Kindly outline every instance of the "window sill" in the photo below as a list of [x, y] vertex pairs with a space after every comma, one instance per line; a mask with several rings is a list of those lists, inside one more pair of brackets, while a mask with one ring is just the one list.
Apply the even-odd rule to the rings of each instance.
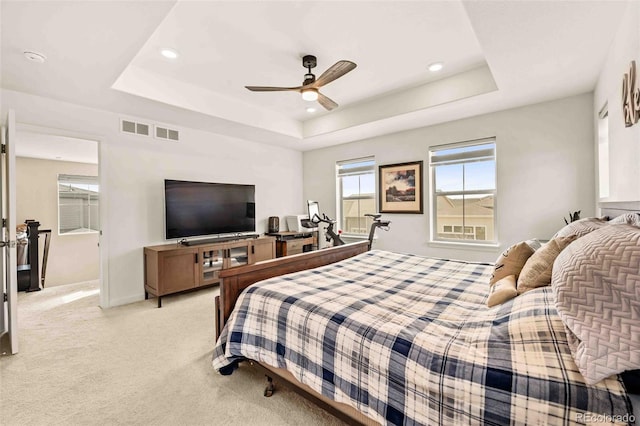
[[443, 248], [458, 249], [487, 251], [491, 251], [495, 252], [500, 249], [500, 243], [463, 243], [443, 241], [431, 241], [426, 244], [431, 247], [438, 247]]
[[343, 238], [346, 238], [356, 240], [368, 240], [368, 235], [358, 234], [349, 234], [343, 233], [339, 235]]
[[95, 234], [98, 235], [100, 231], [69, 231], [71, 232], [66, 232], [62, 233], [58, 232], [58, 236], [62, 237], [67, 236], [87, 235]]

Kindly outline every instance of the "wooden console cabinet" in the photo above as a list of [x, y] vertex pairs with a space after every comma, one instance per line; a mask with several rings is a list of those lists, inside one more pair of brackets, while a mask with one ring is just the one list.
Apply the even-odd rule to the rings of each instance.
[[303, 232], [288, 231], [286, 232], [270, 233], [269, 235], [276, 238], [276, 257], [281, 257], [310, 251], [317, 250], [318, 246], [318, 235], [317, 231]]
[[158, 307], [161, 307], [162, 296], [219, 283], [219, 272], [233, 267], [253, 264], [257, 262], [275, 258], [275, 238], [266, 236], [258, 238], [236, 240], [187, 246], [176, 244], [169, 244], [144, 247], [144, 277], [145, 299], [151, 294], [158, 297]]

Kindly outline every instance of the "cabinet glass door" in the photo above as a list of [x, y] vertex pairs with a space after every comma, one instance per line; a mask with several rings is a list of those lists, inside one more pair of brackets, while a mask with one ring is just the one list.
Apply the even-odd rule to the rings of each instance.
[[200, 255], [202, 271], [202, 284], [214, 283], [218, 281], [218, 273], [223, 268], [224, 258], [224, 250], [218, 249], [200, 249]]
[[249, 261], [249, 247], [246, 245], [238, 247], [233, 247], [227, 250], [229, 254], [228, 259], [228, 263], [227, 267], [234, 267], [238, 266], [247, 265]]

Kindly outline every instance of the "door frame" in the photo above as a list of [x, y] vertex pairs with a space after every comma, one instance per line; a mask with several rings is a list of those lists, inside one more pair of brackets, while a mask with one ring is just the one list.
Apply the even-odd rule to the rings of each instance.
[[16, 229], [16, 211], [15, 162], [16, 116], [15, 110], [9, 109], [7, 113], [7, 119], [6, 126], [2, 126], [2, 133], [1, 137], [4, 150], [2, 162], [1, 179], [3, 206], [1, 214], [7, 223], [0, 224], [5, 245], [3, 253], [2, 276], [6, 298], [3, 302], [3, 335], [7, 333], [10, 353], [15, 354], [19, 352], [18, 324], [18, 299]]
[[100, 187], [99, 204], [99, 214], [100, 228], [98, 240], [99, 242], [99, 286], [100, 290], [99, 301], [99, 306], [107, 309], [110, 305], [108, 278], [108, 242], [106, 237], [108, 228], [107, 217], [107, 168], [105, 162], [107, 157], [106, 152], [106, 144], [103, 143], [103, 137], [98, 135], [79, 132], [71, 130], [55, 128], [29, 124], [16, 123], [16, 134], [23, 132], [29, 132], [55, 136], [60, 136], [95, 141], [98, 145], [98, 173]]

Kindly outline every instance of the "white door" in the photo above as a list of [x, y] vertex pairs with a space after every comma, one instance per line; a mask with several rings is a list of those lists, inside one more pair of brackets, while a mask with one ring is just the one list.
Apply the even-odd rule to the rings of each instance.
[[15, 112], [9, 109], [6, 128], [2, 128], [2, 153], [0, 163], [0, 194], [2, 218], [2, 224], [0, 247], [0, 276], [2, 280], [3, 296], [4, 300], [3, 305], [2, 323], [0, 325], [0, 334], [8, 333], [11, 354], [18, 353], [17, 316], [17, 274], [16, 231], [16, 205], [15, 182], [15, 153], [13, 145], [15, 141]]

